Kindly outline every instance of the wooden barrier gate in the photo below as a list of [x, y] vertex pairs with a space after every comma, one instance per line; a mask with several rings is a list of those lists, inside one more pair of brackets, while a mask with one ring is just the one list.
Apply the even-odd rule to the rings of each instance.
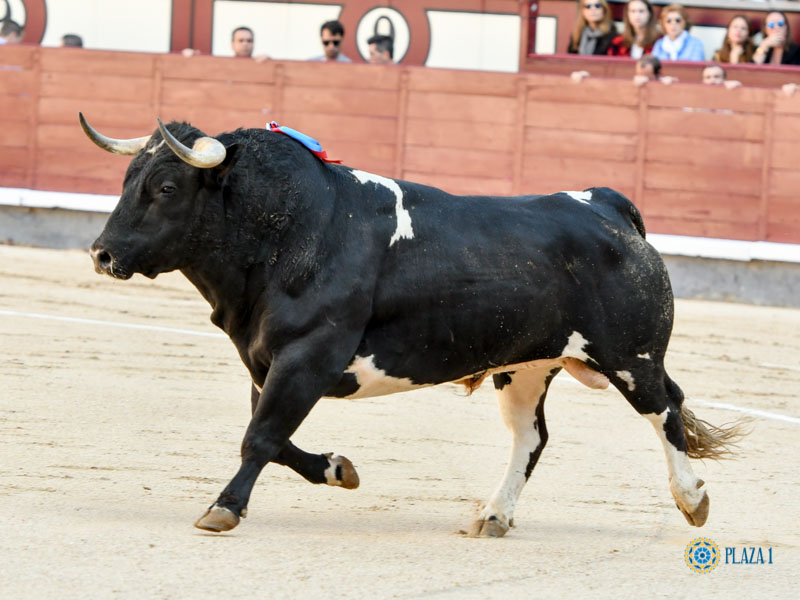
[[775, 89], [747, 88], [732, 90], [694, 84], [633, 86], [629, 80], [592, 78], [575, 85], [565, 75], [486, 73], [419, 68], [246, 60], [15, 46], [0, 47], [0, 186], [104, 194], [118, 194], [128, 159], [101, 152], [85, 138], [76, 121], [79, 110], [102, 132], [113, 137], [136, 137], [153, 132], [156, 118], [187, 120], [211, 135], [238, 127], [262, 127], [272, 119], [320, 139], [330, 156], [359, 169], [433, 185], [458, 194], [500, 194], [541, 193], [597, 186], [612, 186], [629, 196], [642, 211], [650, 232], [800, 243], [800, 171], [800, 95], [788, 98]]

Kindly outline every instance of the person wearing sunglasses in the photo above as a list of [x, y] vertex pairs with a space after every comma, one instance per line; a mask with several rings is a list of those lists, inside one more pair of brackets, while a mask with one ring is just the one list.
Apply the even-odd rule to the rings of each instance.
[[661, 27], [665, 35], [656, 42], [652, 54], [663, 60], [705, 61], [705, 51], [701, 40], [688, 34], [692, 25], [687, 10], [680, 4], [671, 4], [662, 9], [660, 16]]
[[323, 23], [320, 30], [320, 36], [324, 54], [311, 59], [312, 61], [325, 62], [352, 62], [351, 59], [344, 55], [341, 51], [341, 47], [344, 35], [344, 27], [338, 20], [334, 20]]
[[609, 8], [606, 0], [578, 0], [578, 13], [576, 23], [571, 36], [567, 51], [574, 54], [589, 55], [606, 55], [611, 45], [612, 41], [617, 35]]
[[745, 15], [739, 14], [733, 16], [728, 23], [726, 37], [722, 47], [713, 56], [713, 61], [732, 64], [752, 62], [752, 58], [754, 53], [754, 45], [751, 38], [751, 27], [749, 19]]
[[613, 39], [608, 54], [614, 56], [629, 56], [634, 59], [638, 59], [651, 52], [655, 42], [660, 36], [654, 11], [651, 4], [646, 0], [629, 0], [624, 11], [623, 22], [623, 33]]
[[793, 43], [786, 15], [782, 12], [773, 11], [768, 13], [762, 27], [763, 38], [753, 56], [753, 62], [760, 64], [773, 64], [777, 65], [784, 64], [796, 65], [800, 64], [800, 48]]

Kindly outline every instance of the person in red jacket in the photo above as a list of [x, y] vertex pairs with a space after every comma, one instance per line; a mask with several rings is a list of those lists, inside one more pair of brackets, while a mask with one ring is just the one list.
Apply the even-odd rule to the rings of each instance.
[[660, 36], [655, 15], [652, 5], [646, 0], [630, 0], [625, 7], [623, 19], [624, 27], [623, 33], [613, 38], [608, 54], [614, 56], [628, 56], [638, 60], [642, 55], [650, 53], [655, 42]]

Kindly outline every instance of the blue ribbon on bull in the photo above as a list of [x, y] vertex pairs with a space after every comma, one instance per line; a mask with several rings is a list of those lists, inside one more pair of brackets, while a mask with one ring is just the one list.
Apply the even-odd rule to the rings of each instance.
[[280, 133], [292, 138], [299, 142], [313, 154], [325, 162], [334, 163], [341, 163], [341, 160], [337, 160], [329, 159], [326, 152], [317, 140], [303, 133], [288, 127], [278, 125], [276, 121], [272, 121], [266, 126], [269, 131]]

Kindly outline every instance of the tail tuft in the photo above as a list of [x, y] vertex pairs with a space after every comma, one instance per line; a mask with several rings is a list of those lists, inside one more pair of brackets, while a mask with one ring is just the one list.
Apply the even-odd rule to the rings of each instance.
[[749, 419], [739, 419], [735, 422], [718, 427], [696, 417], [692, 411], [683, 404], [681, 408], [681, 414], [687, 446], [687, 455], [692, 458], [708, 458], [717, 460], [725, 458], [731, 458], [734, 454], [733, 447], [737, 446], [739, 441], [750, 433]]

